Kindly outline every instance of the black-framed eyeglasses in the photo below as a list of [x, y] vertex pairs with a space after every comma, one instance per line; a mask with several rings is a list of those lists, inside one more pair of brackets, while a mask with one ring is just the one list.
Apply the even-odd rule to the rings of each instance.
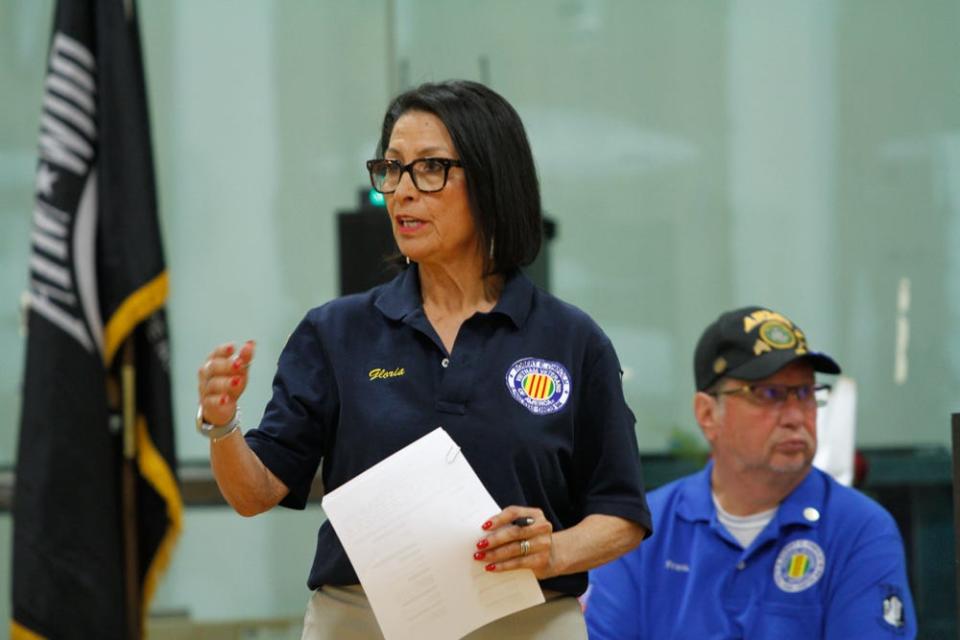
[[733, 388], [714, 391], [709, 394], [715, 396], [726, 395], [741, 395], [757, 404], [766, 405], [778, 405], [784, 403], [792, 393], [801, 404], [815, 405], [819, 407], [826, 404], [829, 393], [832, 388], [830, 384], [813, 384], [791, 385], [757, 383], [759, 384], [748, 384]]
[[428, 157], [415, 160], [405, 165], [396, 160], [384, 159], [367, 160], [366, 165], [369, 172], [371, 184], [376, 191], [385, 194], [393, 193], [397, 188], [404, 173], [409, 172], [414, 185], [419, 191], [427, 193], [440, 191], [445, 187], [450, 167], [462, 167], [461, 161], [448, 158]]

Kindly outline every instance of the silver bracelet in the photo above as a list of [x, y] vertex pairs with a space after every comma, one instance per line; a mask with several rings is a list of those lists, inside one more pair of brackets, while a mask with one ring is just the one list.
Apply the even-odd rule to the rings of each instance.
[[196, 426], [198, 433], [214, 441], [224, 437], [240, 427], [240, 411], [238, 407], [233, 417], [227, 424], [220, 426], [213, 425], [204, 421], [202, 404], [198, 409], [196, 420]]

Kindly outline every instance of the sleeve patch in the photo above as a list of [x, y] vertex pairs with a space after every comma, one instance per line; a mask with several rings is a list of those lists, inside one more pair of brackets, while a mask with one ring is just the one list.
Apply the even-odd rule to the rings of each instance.
[[881, 587], [882, 602], [881, 615], [878, 621], [882, 627], [889, 629], [900, 630], [905, 627], [905, 615], [903, 602], [900, 588], [894, 585], [884, 584]]

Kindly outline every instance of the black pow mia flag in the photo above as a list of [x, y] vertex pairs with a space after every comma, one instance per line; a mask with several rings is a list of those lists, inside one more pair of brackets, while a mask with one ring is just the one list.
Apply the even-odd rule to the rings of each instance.
[[[140, 628], [156, 583], [171, 555], [182, 517], [182, 505], [176, 477], [165, 306], [168, 285], [158, 221], [143, 68], [135, 9], [132, 0], [59, 0], [55, 12], [41, 110], [26, 315], [28, 332], [14, 498], [12, 638], [124, 638]], [[125, 355], [134, 368], [135, 457], [124, 467], [120, 367]], [[127, 601], [124, 583], [124, 527], [133, 532], [137, 594]], [[123, 492], [121, 478], [125, 468], [133, 471], [132, 491]], [[132, 494], [133, 509], [123, 510], [123, 498]]]

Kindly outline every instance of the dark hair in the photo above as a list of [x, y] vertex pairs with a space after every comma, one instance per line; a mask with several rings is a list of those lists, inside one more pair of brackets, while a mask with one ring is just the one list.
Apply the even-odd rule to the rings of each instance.
[[[512, 106], [501, 96], [482, 84], [461, 79], [435, 83], [425, 83], [396, 97], [386, 111], [376, 157], [383, 157], [396, 122], [405, 112], [417, 110], [434, 114], [443, 122], [451, 138], [464, 170], [470, 207], [475, 220], [487, 274], [504, 273], [533, 262], [540, 250], [542, 234], [542, 219], [539, 186], [531, 150], [521, 119]], [[488, 249], [493, 242], [493, 257]]]

